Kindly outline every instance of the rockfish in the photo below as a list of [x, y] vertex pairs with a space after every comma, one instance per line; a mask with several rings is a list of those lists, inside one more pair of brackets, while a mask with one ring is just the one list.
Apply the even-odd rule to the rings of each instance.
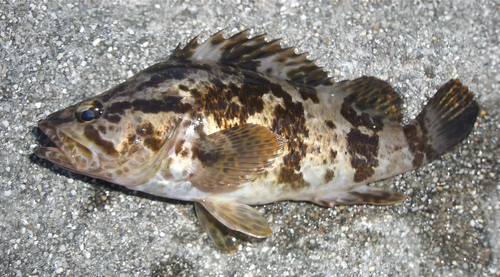
[[457, 80], [450, 80], [439, 89], [416, 118], [407, 125], [402, 124], [402, 99], [387, 82], [374, 77], [336, 82], [304, 54], [296, 54], [294, 47], [282, 49], [278, 40], [268, 42], [264, 35], [248, 38], [247, 30], [225, 40], [222, 30], [199, 45], [197, 36], [183, 48], [177, 47], [169, 60], [151, 66], [110, 90], [52, 114], [37, 124], [56, 147], [37, 148], [36, 155], [68, 170], [162, 197], [194, 202], [199, 222], [219, 249], [232, 249], [236, 247], [235, 231], [255, 237], [268, 237], [272, 232], [263, 216], [249, 205], [259, 205], [284, 200], [309, 201], [322, 206], [365, 204], [381, 205], [399, 203], [405, 198], [404, 194], [372, 187], [366, 184], [394, 176], [429, 163], [461, 142], [473, 128], [479, 109], [472, 93]]

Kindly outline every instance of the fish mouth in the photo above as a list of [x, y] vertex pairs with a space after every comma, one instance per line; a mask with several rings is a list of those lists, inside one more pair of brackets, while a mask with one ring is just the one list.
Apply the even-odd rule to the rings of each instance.
[[68, 134], [49, 121], [45, 120], [40, 120], [38, 126], [47, 137], [53, 142], [56, 147], [40, 147], [35, 150], [35, 154], [39, 157], [47, 160], [62, 168], [76, 172], [82, 172], [89, 168], [92, 161], [92, 153], [89, 148], [74, 139]]

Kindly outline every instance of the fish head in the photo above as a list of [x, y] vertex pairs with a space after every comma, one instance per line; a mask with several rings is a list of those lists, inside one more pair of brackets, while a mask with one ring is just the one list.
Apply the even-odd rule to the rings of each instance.
[[[36, 149], [35, 154], [39, 157], [50, 161], [56, 165], [67, 170], [129, 187], [142, 184], [154, 177], [167, 153], [168, 147], [171, 143], [169, 139], [180, 122], [179, 114], [175, 110], [165, 108], [165, 105], [171, 107], [181, 104], [181, 97], [156, 100], [140, 99], [135, 95], [122, 95], [109, 92], [99, 96], [87, 99], [77, 104], [51, 114], [37, 123], [39, 127], [55, 145], [55, 147], [43, 147]], [[164, 109], [159, 109], [158, 105], [163, 105]]]

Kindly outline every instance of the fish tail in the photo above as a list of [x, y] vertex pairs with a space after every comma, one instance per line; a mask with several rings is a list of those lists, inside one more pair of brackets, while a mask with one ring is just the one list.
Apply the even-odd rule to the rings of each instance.
[[458, 144], [469, 135], [475, 123], [479, 111], [479, 107], [472, 93], [468, 91], [468, 87], [462, 85], [459, 80], [451, 79], [439, 89], [435, 95], [430, 99], [419, 115], [415, 118], [411, 124], [404, 127], [406, 137], [417, 136], [421, 139], [415, 139], [410, 148], [415, 153], [417, 158], [420, 154], [420, 164], [425, 161], [427, 163], [432, 161]]

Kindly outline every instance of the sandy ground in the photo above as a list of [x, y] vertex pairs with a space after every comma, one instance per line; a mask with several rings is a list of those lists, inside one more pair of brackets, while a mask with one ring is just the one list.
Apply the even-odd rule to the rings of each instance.
[[[499, 24], [500, 8], [498, 3], [485, 1], [452, 3], [385, 1], [379, 3], [349, 2], [307, 3], [303, 1], [258, 1], [239, 0], [229, 3], [216, 3], [212, 1], [166, 2], [121, 1], [102, 3], [98, 1], [0, 1], [0, 221], [0, 271], [5, 276], [315, 276], [500, 276], [499, 134], [500, 74]], [[267, 239], [244, 243], [239, 250], [228, 253], [217, 251], [197, 223], [192, 204], [135, 195], [114, 185], [69, 173], [33, 156], [33, 150], [47, 140], [36, 127], [37, 121], [54, 111], [106, 90], [147, 66], [168, 58], [177, 43], [185, 43], [198, 33], [204, 39], [224, 27], [231, 34], [250, 27], [252, 35], [267, 33], [270, 38], [284, 38], [282, 46], [296, 46], [327, 69], [337, 81], [368, 75], [377, 76], [390, 82], [405, 100], [405, 122], [414, 117], [439, 86], [451, 78], [460, 78], [477, 96], [482, 111], [474, 131], [461, 145], [432, 164], [374, 185], [393, 189], [410, 196], [402, 205], [383, 207], [364, 206], [324, 208], [308, 203], [284, 202], [258, 207], [268, 220], [275, 233]]]

